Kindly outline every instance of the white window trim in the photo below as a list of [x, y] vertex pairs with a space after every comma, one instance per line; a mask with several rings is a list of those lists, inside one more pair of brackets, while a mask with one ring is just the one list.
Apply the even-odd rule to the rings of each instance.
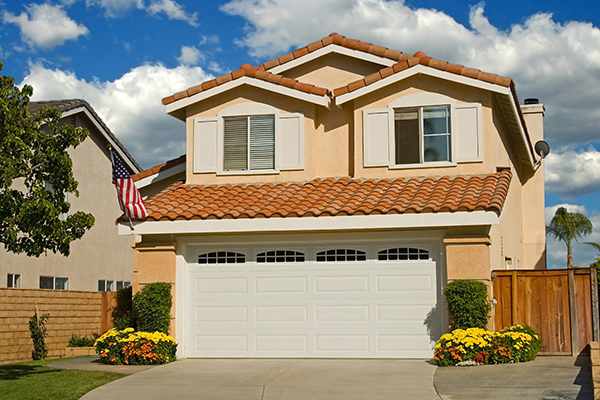
[[[457, 165], [456, 158], [456, 110], [455, 112], [456, 101], [449, 97], [441, 94], [425, 92], [421, 92], [400, 97], [388, 104], [389, 113], [388, 118], [389, 124], [389, 128], [388, 132], [389, 136], [389, 169], [405, 169], [441, 167], [451, 167]], [[450, 161], [432, 162], [425, 162], [410, 164], [395, 164], [395, 134], [394, 113], [396, 109], [407, 108], [415, 108], [422, 109], [425, 107], [435, 107], [450, 106], [451, 129], [450, 134]], [[422, 140], [423, 133], [419, 132]]]
[[[52, 280], [52, 288], [47, 290], [69, 290], [70, 288], [70, 279], [67, 277], [54, 276], [40, 275], [40, 277], [39, 278], [51, 278]], [[58, 279], [65, 279], [66, 281], [65, 288], [63, 289], [57, 289], [56, 286], [56, 280]], [[38, 287], [39, 285], [39, 279], [38, 280]]]

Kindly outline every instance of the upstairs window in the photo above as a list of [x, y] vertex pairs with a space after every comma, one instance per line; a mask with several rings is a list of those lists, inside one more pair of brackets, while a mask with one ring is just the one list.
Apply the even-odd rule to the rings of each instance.
[[224, 136], [223, 171], [229, 171], [264, 170], [271, 170], [275, 168], [275, 119], [273, 115], [258, 115], [256, 116], [228, 117], [224, 119]]
[[43, 289], [69, 290], [69, 279], [64, 277], [60, 277], [40, 276], [39, 283], [39, 289]]
[[7, 273], [7, 287], [10, 288], [20, 288], [21, 286], [21, 276], [22, 275], [18, 274], [9, 273], [8, 275]]
[[408, 109], [394, 109], [394, 116], [395, 164], [401, 165], [408, 164], [418, 164], [432, 162], [451, 162], [451, 128], [450, 105], [441, 107], [424, 107]]
[[110, 280], [99, 280], [98, 283], [98, 291], [113, 291], [115, 290], [114, 285], [114, 281]]

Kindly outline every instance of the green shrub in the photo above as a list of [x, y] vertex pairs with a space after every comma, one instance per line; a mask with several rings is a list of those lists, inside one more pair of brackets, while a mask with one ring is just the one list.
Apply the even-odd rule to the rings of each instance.
[[72, 334], [69, 340], [69, 342], [67, 347], [90, 347], [94, 346], [94, 342], [95, 342], [94, 338], [86, 336], [83, 336]]
[[95, 343], [94, 347], [100, 358], [103, 363], [117, 365], [123, 364], [136, 365], [145, 365], [164, 364], [176, 360], [176, 351], [177, 345], [172, 337], [166, 335], [160, 332], [149, 333], [147, 332], [136, 332], [131, 328], [127, 328], [123, 330], [111, 329], [99, 338]]
[[480, 328], [458, 329], [442, 336], [435, 346], [434, 359], [439, 366], [483, 364], [498, 364], [530, 361], [534, 359], [541, 347], [539, 335], [527, 325], [515, 325], [504, 329], [499, 332], [491, 332]]
[[485, 329], [488, 321], [491, 309], [491, 305], [488, 296], [488, 290], [486, 285], [482, 282], [474, 280], [454, 280], [445, 287], [444, 291], [447, 301], [450, 318], [450, 330], [461, 329], [478, 328]]
[[161, 332], [168, 335], [171, 319], [170, 311], [172, 306], [171, 287], [170, 283], [156, 282], [144, 286], [133, 298], [135, 314], [137, 322], [138, 331], [147, 332]]
[[44, 314], [39, 317], [36, 311], [33, 317], [30, 318], [29, 323], [29, 328], [33, 342], [33, 346], [32, 357], [33, 360], [43, 360], [47, 355], [47, 348], [45, 343], [45, 339], [47, 335], [47, 329], [45, 325], [49, 317], [49, 314]]
[[112, 318], [113, 316], [113, 327], [118, 330], [123, 330], [130, 327], [135, 328], [136, 326], [136, 322], [133, 317], [133, 310], [132, 287], [130, 286], [121, 289], [117, 291], [117, 307], [113, 311]]

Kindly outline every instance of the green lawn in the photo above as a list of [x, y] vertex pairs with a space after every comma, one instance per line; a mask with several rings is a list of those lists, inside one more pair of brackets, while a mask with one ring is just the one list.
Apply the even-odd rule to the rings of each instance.
[[125, 376], [121, 374], [96, 371], [62, 370], [47, 367], [47, 364], [58, 360], [42, 360], [11, 364], [0, 364], [0, 400], [7, 400], [54, 400], [76, 400], [95, 388]]

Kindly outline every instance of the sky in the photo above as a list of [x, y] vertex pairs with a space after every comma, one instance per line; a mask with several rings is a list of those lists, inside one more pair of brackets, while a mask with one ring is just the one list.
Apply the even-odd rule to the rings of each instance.
[[[241, 0], [219, 1], [163, 0], [0, 0], [0, 59], [4, 64], [3, 75], [13, 76], [18, 87], [29, 83], [34, 89], [33, 101], [75, 98], [86, 99], [144, 169], [184, 154], [184, 123], [166, 114], [160, 99], [238, 68], [245, 62], [256, 65], [320, 39], [333, 32], [411, 54], [421, 51], [432, 57], [513, 78], [520, 99], [539, 98], [545, 107], [545, 138], [552, 148], [544, 163], [546, 182], [546, 224], [559, 206], [584, 214], [591, 220], [596, 229], [582, 240], [600, 243], [600, 2], [596, 0], [497, 1], [367, 0]], [[563, 267], [566, 263], [565, 245], [548, 238], [548, 267]], [[577, 243], [574, 247], [574, 265], [587, 266], [599, 255], [591, 246]]]

